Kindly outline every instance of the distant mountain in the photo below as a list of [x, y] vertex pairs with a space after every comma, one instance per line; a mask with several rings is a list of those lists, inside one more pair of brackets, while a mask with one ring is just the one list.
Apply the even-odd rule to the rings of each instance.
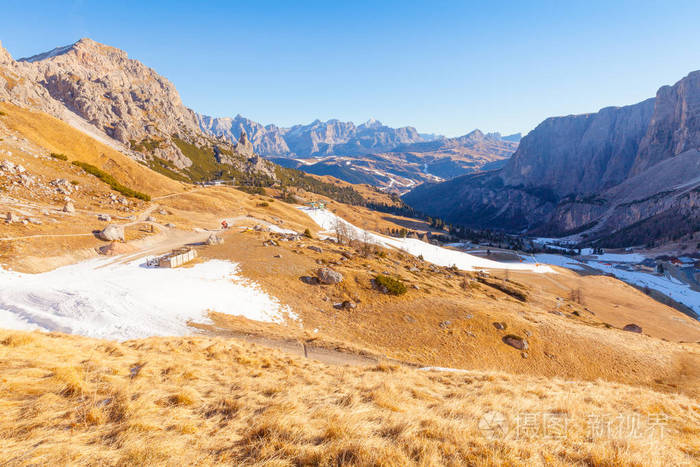
[[333, 155], [360, 155], [391, 150], [400, 144], [424, 141], [413, 127], [391, 128], [373, 119], [357, 126], [352, 122], [345, 122], [335, 119], [324, 121], [316, 120], [308, 124], [282, 128], [273, 125], [263, 126], [239, 115], [234, 118], [217, 118], [199, 115], [198, 119], [202, 130], [214, 136], [222, 137], [236, 142], [242, 130], [247, 132], [258, 154], [265, 156], [279, 156], [284, 155], [302, 157]]
[[284, 138], [282, 130], [273, 125], [264, 126], [259, 123], [238, 115], [232, 118], [227, 117], [221, 118], [216, 118], [205, 116], [200, 114], [196, 114], [199, 125], [204, 132], [213, 136], [221, 137], [235, 143], [238, 141], [242, 133], [246, 133], [248, 138], [252, 144], [255, 151], [259, 154], [270, 156], [288, 155], [290, 152], [289, 146]]
[[393, 151], [355, 156], [322, 156], [310, 158], [273, 158], [274, 161], [284, 166], [297, 168], [318, 175], [331, 175], [352, 183], [364, 183], [374, 185], [386, 190], [402, 193], [425, 181], [438, 181], [469, 173], [500, 168], [517, 148], [517, 143], [502, 140], [493, 134], [485, 135], [478, 129], [466, 135], [455, 138], [444, 138], [431, 141], [398, 145]]
[[[334, 119], [324, 122], [316, 119], [313, 123], [285, 128], [272, 125], [265, 126], [238, 115], [233, 118], [215, 118], [197, 114], [199, 124], [203, 131], [209, 135], [235, 141], [240, 137], [241, 132], [246, 132], [256, 152], [285, 166], [296, 168], [319, 175], [332, 175], [352, 183], [362, 182], [402, 192], [421, 182], [449, 178], [480, 170], [485, 167], [498, 168], [501, 161], [509, 157], [517, 147], [516, 135], [511, 135], [507, 141], [497, 133], [484, 134], [478, 130], [458, 138], [447, 138], [441, 135], [429, 134], [419, 134], [413, 127], [391, 128], [373, 119], [359, 125]], [[316, 158], [312, 161], [293, 160]]]
[[656, 97], [631, 106], [606, 108], [596, 113], [549, 118], [523, 138], [515, 154], [500, 171], [463, 176], [443, 183], [422, 185], [404, 196], [405, 201], [428, 214], [440, 216], [451, 222], [473, 226], [532, 232], [547, 235], [581, 234], [580, 239], [598, 240], [603, 244], [617, 246], [683, 238], [700, 229], [700, 72], [693, 72], [674, 85], [661, 87]]

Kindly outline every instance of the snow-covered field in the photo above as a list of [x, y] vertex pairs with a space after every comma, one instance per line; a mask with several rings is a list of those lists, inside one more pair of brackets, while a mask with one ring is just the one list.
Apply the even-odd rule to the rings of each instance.
[[539, 264], [498, 262], [478, 257], [467, 253], [432, 245], [417, 239], [387, 237], [368, 232], [353, 225], [325, 209], [300, 208], [306, 213], [323, 229], [330, 235], [334, 233], [336, 226], [339, 221], [353, 237], [359, 240], [365, 240], [386, 247], [392, 247], [403, 251], [416, 257], [421, 256], [427, 261], [440, 266], [454, 266], [463, 270], [473, 270], [477, 268], [493, 269], [525, 270], [540, 273], [554, 273], [553, 269], [546, 265]]
[[0, 269], [0, 328], [57, 331], [95, 337], [122, 340], [152, 336], [186, 335], [192, 332], [187, 322], [207, 323], [207, 311], [213, 311], [241, 316], [257, 321], [278, 322], [286, 315], [294, 317], [289, 310], [254, 284], [238, 275], [238, 266], [233, 262], [214, 260], [183, 268], [147, 268], [142, 261], [114, 265], [112, 260], [99, 259], [87, 261], [39, 274], [24, 274]]

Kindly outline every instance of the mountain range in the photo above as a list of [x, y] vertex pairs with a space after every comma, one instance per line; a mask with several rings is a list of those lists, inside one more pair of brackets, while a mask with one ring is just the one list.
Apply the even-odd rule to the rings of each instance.
[[[343, 157], [342, 161], [324, 160], [315, 172], [322, 175], [335, 174], [349, 181], [359, 181], [388, 187], [393, 179], [405, 179], [396, 186], [411, 187], [423, 181], [447, 178], [476, 170], [485, 164], [510, 156], [517, 146], [518, 134], [501, 140], [497, 133], [487, 135], [488, 143], [474, 141], [474, 133], [461, 138], [447, 138], [437, 135], [419, 134], [414, 127], [391, 128], [373, 119], [359, 125], [337, 120], [319, 121], [285, 128], [274, 125], [265, 126], [239, 115], [231, 118], [214, 118], [199, 114], [184, 105], [174, 85], [152, 69], [129, 57], [124, 51], [84, 38], [73, 44], [15, 61], [0, 44], [0, 99], [46, 112], [162, 171], [197, 180], [214, 176], [221, 170], [213, 170], [216, 163], [229, 165], [239, 171], [260, 171], [274, 177], [272, 166], [257, 159], [253, 168], [246, 160], [255, 154], [271, 158]], [[389, 152], [392, 161], [367, 170], [365, 156]], [[284, 165], [306, 169], [308, 164], [286, 160]], [[338, 164], [347, 169], [347, 161], [359, 176], [346, 175]], [[196, 149], [202, 149], [207, 153], [204, 161]]]
[[[239, 115], [232, 117], [213, 117], [197, 114], [197, 119], [202, 130], [211, 136], [222, 137], [232, 142], [237, 142], [244, 131], [258, 154], [265, 156], [283, 156], [304, 158], [329, 155], [354, 156], [378, 153], [409, 150], [423, 152], [428, 148], [436, 149], [447, 146], [456, 147], [462, 142], [468, 144], [482, 136], [479, 130], [458, 138], [447, 138], [441, 135], [420, 133], [412, 126], [396, 128], [389, 127], [374, 119], [359, 125], [334, 119], [326, 121], [316, 120], [308, 124], [300, 124], [289, 127], [282, 127], [272, 124], [264, 125]], [[520, 133], [503, 137], [498, 133], [489, 133], [485, 136], [491, 139], [518, 143], [520, 139]]]
[[672, 86], [661, 86], [655, 97], [630, 106], [605, 108], [596, 113], [549, 118], [524, 137], [515, 153], [499, 171], [464, 176], [442, 183], [422, 185], [406, 195], [403, 199], [417, 209], [453, 222], [481, 228], [486, 227], [548, 235], [575, 235], [580, 240], [597, 241], [602, 245], [616, 246], [647, 243], [659, 240], [692, 240], [694, 233], [700, 229], [700, 73], [696, 70]]
[[318, 175], [330, 175], [352, 183], [366, 183], [394, 192], [403, 193], [425, 181], [438, 181], [477, 171], [498, 168], [517, 149], [520, 133], [503, 137], [498, 133], [484, 133], [477, 129], [461, 137], [451, 138], [434, 134], [422, 134], [412, 127], [391, 128], [373, 119], [359, 125], [334, 119], [323, 122], [319, 120], [306, 124], [286, 128], [271, 124], [265, 126], [242, 116], [217, 118], [197, 114], [200, 127], [208, 135], [234, 142], [245, 132], [257, 153], [283, 166], [294, 168]]

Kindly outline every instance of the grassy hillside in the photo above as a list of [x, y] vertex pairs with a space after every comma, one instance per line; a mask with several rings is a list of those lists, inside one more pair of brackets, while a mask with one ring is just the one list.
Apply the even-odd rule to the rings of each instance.
[[367, 367], [334, 367], [227, 340], [201, 337], [151, 339], [118, 343], [54, 334], [0, 331], [0, 459], [7, 465], [49, 464], [116, 465], [172, 464], [359, 465], [631, 465], [646, 466], [691, 465], [700, 462], [700, 410], [696, 399], [617, 384], [576, 382], [475, 371], [463, 373], [426, 372], [384, 364]]
[[30, 111], [7, 103], [0, 103], [0, 108], [5, 114], [1, 120], [11, 130], [16, 132], [35, 144], [50, 152], [66, 155], [70, 161], [78, 161], [96, 166], [112, 176], [120, 183], [135, 190], [155, 196], [184, 191], [185, 185], [153, 171], [123, 154], [105, 145], [65, 123], [57, 119], [42, 113]]

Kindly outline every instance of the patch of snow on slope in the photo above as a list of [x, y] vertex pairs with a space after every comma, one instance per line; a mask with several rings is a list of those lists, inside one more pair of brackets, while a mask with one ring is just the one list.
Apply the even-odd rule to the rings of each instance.
[[590, 262], [589, 264], [594, 268], [613, 275], [617, 278], [626, 282], [642, 287], [647, 287], [658, 291], [678, 302], [688, 306], [700, 317], [700, 293], [691, 289], [688, 285], [668, 276], [661, 276], [638, 271], [630, 271], [619, 269], [601, 262]]
[[623, 254], [605, 253], [601, 255], [594, 255], [593, 258], [598, 261], [609, 262], [616, 262], [639, 263], [645, 260], [647, 258], [639, 253]]
[[186, 335], [192, 332], [187, 322], [208, 323], [207, 312], [212, 311], [245, 317], [256, 321], [281, 322], [285, 314], [294, 318], [289, 309], [268, 295], [255, 284], [239, 276], [237, 264], [226, 261], [212, 260], [185, 268], [148, 268], [138, 262], [122, 264], [108, 264], [109, 260], [100, 259], [87, 261], [39, 274], [24, 274], [0, 269], [0, 327], [15, 329], [57, 331], [94, 337], [122, 340], [152, 336]]
[[333, 232], [338, 222], [342, 223], [349, 232], [356, 238], [361, 240], [366, 238], [371, 242], [386, 247], [396, 248], [414, 256], [423, 256], [424, 260], [440, 266], [455, 266], [462, 270], [473, 270], [477, 268], [492, 269], [526, 270], [541, 273], [554, 273], [553, 269], [548, 266], [539, 264], [497, 262], [461, 252], [426, 243], [417, 239], [405, 238], [401, 239], [381, 236], [356, 227], [326, 209], [300, 208], [308, 215], [322, 228], [329, 233]]
[[584, 270], [583, 263], [566, 256], [553, 254], [536, 254], [533, 256], [525, 256], [524, 259], [530, 263], [541, 263], [554, 265], [575, 270]]

